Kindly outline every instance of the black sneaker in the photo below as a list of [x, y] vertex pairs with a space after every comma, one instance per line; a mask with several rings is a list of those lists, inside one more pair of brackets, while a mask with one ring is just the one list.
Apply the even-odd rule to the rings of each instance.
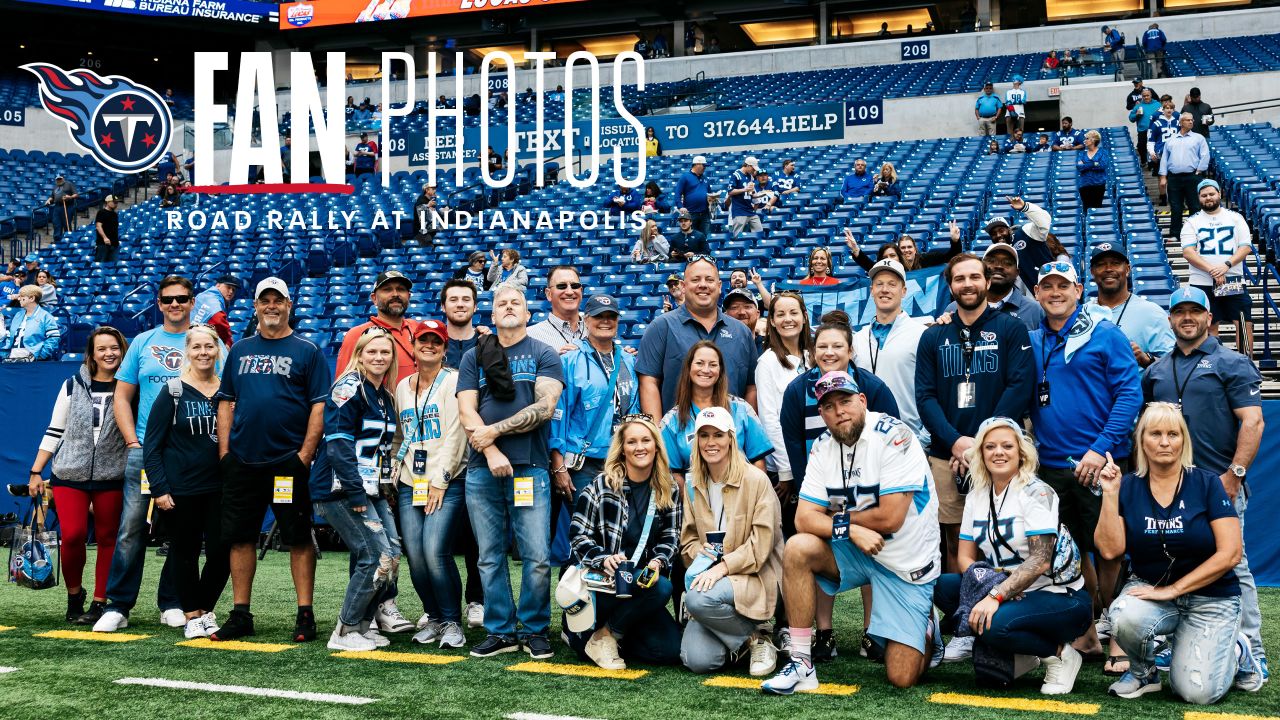
[[835, 639], [833, 630], [829, 629], [827, 630], [818, 630], [813, 640], [812, 647], [812, 661], [822, 663], [829, 662], [837, 657], [837, 652]]
[[226, 621], [221, 624], [220, 628], [209, 636], [212, 641], [227, 641], [255, 635], [252, 612], [232, 610]]
[[471, 648], [470, 655], [474, 657], [490, 657], [496, 655], [518, 651], [521, 645], [510, 637], [499, 635], [488, 635], [485, 639]]
[[313, 611], [300, 609], [297, 613], [293, 637], [294, 642], [309, 642], [316, 638], [317, 631], [315, 617]]
[[882, 647], [873, 641], [864, 628], [864, 630], [860, 645], [859, 655], [877, 663], [884, 663], [884, 651]]
[[170, 549], [170, 541], [165, 541], [156, 549], [155, 554], [158, 557], [168, 557]]
[[529, 654], [531, 658], [539, 660], [549, 659], [553, 657], [554, 653], [548, 639], [543, 635], [531, 635], [524, 638], [522, 643], [525, 651]]
[[73, 622], [77, 625], [86, 625], [91, 626], [97, 623], [105, 610], [105, 602], [93, 601], [86, 612], [77, 617]]
[[67, 607], [65, 616], [66, 622], [74, 622], [85, 613], [84, 605], [87, 598], [86, 591], [82, 588], [77, 594], [73, 595], [68, 594], [67, 599]]

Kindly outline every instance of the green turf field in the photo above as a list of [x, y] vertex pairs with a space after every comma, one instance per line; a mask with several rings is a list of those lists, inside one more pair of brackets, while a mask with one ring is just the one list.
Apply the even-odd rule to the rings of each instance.
[[[74, 627], [63, 622], [65, 596], [62, 588], [36, 592], [5, 584], [0, 587], [0, 625], [15, 627], [0, 633], [0, 665], [20, 669], [0, 676], [0, 717], [11, 719], [150, 718], [498, 718], [520, 713], [640, 720], [851, 717], [899, 720], [918, 718], [994, 720], [1015, 717], [1071, 715], [930, 702], [936, 693], [991, 695], [975, 688], [968, 664], [948, 665], [931, 672], [919, 687], [896, 691], [883, 681], [882, 668], [856, 656], [856, 627], [861, 617], [855, 592], [839, 598], [836, 619], [841, 658], [820, 668], [823, 682], [858, 685], [857, 693], [843, 697], [798, 695], [787, 698], [764, 697], [755, 690], [703, 686], [704, 678], [675, 668], [641, 668], [649, 673], [632, 681], [536, 674], [506, 670], [530, 659], [522, 653], [435, 666], [334, 658], [324, 645], [345, 586], [346, 555], [328, 552], [319, 565], [316, 597], [321, 639], [272, 654], [180, 647], [181, 630], [160, 626], [153, 599], [161, 560], [150, 556], [139, 605], [126, 632], [152, 635], [148, 639], [123, 643], [37, 638], [32, 634]], [[1129, 720], [1182, 718], [1187, 710], [1280, 717], [1280, 682], [1272, 682], [1256, 695], [1233, 691], [1221, 705], [1198, 709], [1173, 700], [1168, 691], [1131, 702], [1108, 697], [1100, 664], [1085, 664], [1072, 695], [1056, 698], [1078, 714]], [[286, 554], [272, 553], [259, 569], [254, 605], [259, 642], [287, 643], [294, 620]], [[375, 698], [375, 703], [358, 706], [115, 684], [116, 680], [132, 677], [212, 683]], [[1280, 590], [1268, 589], [1262, 595], [1265, 635], [1274, 655], [1280, 656]], [[395, 636], [389, 650], [465, 657], [465, 650], [441, 652], [413, 645], [407, 634]], [[399, 604], [412, 621], [421, 611], [406, 577]], [[1040, 700], [1038, 680], [1026, 679], [1018, 691], [1000, 697]], [[557, 663], [577, 663], [556, 639]], [[218, 613], [225, 618], [230, 588]], [[468, 641], [479, 640], [481, 630], [470, 630]], [[746, 678], [745, 668], [725, 673]]]

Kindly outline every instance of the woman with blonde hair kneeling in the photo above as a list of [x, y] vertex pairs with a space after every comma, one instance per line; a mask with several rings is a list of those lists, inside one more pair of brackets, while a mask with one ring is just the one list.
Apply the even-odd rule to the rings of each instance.
[[774, 616], [781, 576], [783, 547], [780, 506], [766, 473], [748, 463], [736, 441], [734, 420], [725, 408], [711, 407], [701, 410], [695, 422], [695, 450], [686, 482], [681, 543], [686, 568], [684, 604], [689, 617], [681, 645], [681, 658], [686, 667], [698, 673], [709, 673], [750, 653], [749, 674], [759, 677], [774, 673], [777, 651], [757, 627]]
[[679, 658], [680, 628], [666, 608], [672, 593], [670, 570], [679, 543], [681, 510], [679, 489], [672, 476], [658, 430], [649, 415], [625, 415], [611, 440], [603, 470], [578, 495], [571, 527], [572, 560], [615, 580], [616, 594], [594, 593], [594, 631], [566, 632], [566, 642], [581, 656], [606, 669], [625, 669], [624, 657], [648, 664], [675, 664]]
[[1239, 583], [1233, 570], [1242, 555], [1241, 524], [1218, 476], [1193, 466], [1193, 453], [1186, 423], [1178, 406], [1167, 402], [1150, 403], [1138, 422], [1134, 452], [1135, 470], [1123, 476], [1110, 457], [1099, 475], [1103, 498], [1094, 544], [1105, 559], [1116, 559], [1128, 554], [1133, 574], [1110, 608], [1114, 639], [1130, 658], [1130, 670], [1108, 688], [1110, 694], [1126, 699], [1161, 690], [1156, 636], [1169, 636], [1171, 645], [1168, 661], [1169, 682], [1175, 693], [1192, 704], [1211, 704], [1225, 696], [1238, 672], [1257, 673], [1247, 639], [1238, 630], [1241, 612]]

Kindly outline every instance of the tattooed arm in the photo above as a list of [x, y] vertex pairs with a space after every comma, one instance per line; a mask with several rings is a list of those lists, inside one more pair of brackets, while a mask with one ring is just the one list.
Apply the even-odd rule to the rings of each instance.
[[1042, 534], [1028, 536], [1029, 557], [1020, 565], [1012, 570], [1008, 577], [995, 588], [996, 592], [1006, 599], [1015, 598], [1029, 587], [1041, 576], [1050, 571], [1052, 555], [1056, 540], [1056, 534]]
[[499, 436], [510, 434], [518, 434], [534, 430], [551, 419], [563, 386], [559, 380], [548, 377], [539, 377], [536, 382], [534, 393], [535, 397], [534, 402], [504, 420], [492, 424], [466, 428], [473, 448], [480, 452], [494, 443]]

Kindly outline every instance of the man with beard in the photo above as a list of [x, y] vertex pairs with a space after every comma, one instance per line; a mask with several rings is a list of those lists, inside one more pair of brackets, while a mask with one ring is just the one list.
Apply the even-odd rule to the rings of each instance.
[[[1017, 250], [1011, 245], [1004, 243], [990, 245], [981, 257], [989, 278], [987, 298], [988, 305], [1021, 321], [1029, 332], [1039, 326], [1043, 318], [1043, 311], [1037, 303], [1018, 288], [1017, 283], [1019, 275], [1019, 260]], [[954, 300], [945, 309], [946, 321], [939, 317], [939, 322], [949, 321], [951, 315], [955, 313], [957, 306]]]
[[897, 688], [912, 687], [941, 650], [940, 628], [933, 614], [933, 588], [940, 571], [937, 501], [924, 452], [909, 426], [890, 416], [867, 411], [865, 397], [849, 373], [836, 371], [825, 374], [815, 385], [821, 416], [828, 430], [813, 446], [810, 465], [801, 487], [794, 534], [785, 545], [783, 591], [791, 640], [790, 662], [774, 677], [761, 684], [764, 693], [788, 695], [798, 690], [815, 690], [819, 683], [811, 655], [816, 587], [828, 595], [870, 585], [874, 596], [868, 633], [877, 644], [883, 645], [887, 680]]
[[1021, 418], [1026, 413], [1035, 383], [1033, 361], [1027, 328], [1017, 319], [988, 306], [989, 270], [977, 256], [964, 252], [950, 260], [943, 275], [957, 304], [957, 311], [950, 323], [933, 325], [922, 334], [916, 356], [915, 388], [918, 413], [931, 436], [930, 465], [939, 500], [938, 519], [942, 526], [946, 572], [955, 572], [965, 493], [968, 487], [968, 461], [964, 454], [973, 446], [975, 434], [982, 421], [994, 416]]
[[[1142, 377], [1144, 400], [1176, 403], [1183, 408], [1196, 465], [1219, 475], [1243, 525], [1250, 495], [1245, 476], [1257, 453], [1264, 428], [1260, 372], [1248, 358], [1226, 348], [1208, 333], [1211, 322], [1210, 298], [1201, 290], [1183, 287], [1171, 295], [1168, 321], [1176, 336], [1176, 348], [1150, 366]], [[1260, 631], [1261, 621], [1256, 585], [1244, 552], [1234, 571], [1240, 586], [1241, 617], [1240, 630], [1248, 639], [1251, 650], [1262, 672], [1236, 674], [1235, 688], [1256, 692], [1267, 679], [1267, 662]]]
[[1011, 209], [1026, 215], [1028, 222], [1015, 227], [1016, 217], [996, 217], [984, 228], [992, 242], [1012, 245], [1018, 254], [1018, 270], [1024, 286], [1028, 290], [1035, 285], [1037, 271], [1040, 266], [1055, 259], [1047, 240], [1053, 219], [1046, 210], [1019, 197], [1007, 197]]
[[[547, 635], [550, 624], [550, 588], [549, 565], [551, 491], [547, 469], [550, 422], [563, 387], [563, 374], [561, 360], [551, 347], [527, 335], [528, 309], [523, 293], [513, 288], [502, 287], [494, 293], [492, 317], [497, 337], [486, 337], [464, 355], [459, 372], [457, 391], [460, 415], [471, 446], [465, 489], [468, 509], [480, 551], [480, 569], [485, 598], [484, 625], [488, 637], [470, 649], [473, 657], [488, 657], [524, 649], [535, 660], [554, 656]], [[522, 577], [518, 607], [514, 601], [507, 565], [507, 548], [512, 534], [522, 560]], [[517, 619], [522, 629], [517, 637]]]
[[580, 307], [583, 296], [583, 287], [578, 272], [573, 266], [557, 265], [549, 271], [545, 294], [551, 305], [551, 311], [546, 319], [529, 327], [527, 331], [528, 336], [549, 346], [562, 355], [576, 349], [578, 342], [585, 338], [585, 328], [581, 318]]
[[1184, 255], [1190, 267], [1189, 284], [1202, 290], [1210, 299], [1213, 321], [1210, 325], [1210, 334], [1216, 337], [1219, 333], [1218, 325], [1223, 321], [1236, 323], [1237, 337], [1237, 350], [1248, 356], [1252, 351], [1251, 299], [1243, 274], [1245, 260], [1253, 253], [1252, 234], [1247, 223], [1240, 214], [1222, 207], [1220, 187], [1216, 181], [1208, 179], [1199, 182], [1196, 189], [1201, 210], [1188, 219], [1181, 232], [1180, 241]]
[[389, 332], [397, 351], [398, 375], [394, 382], [398, 384], [402, 379], [416, 374], [416, 362], [413, 351], [414, 334], [419, 330], [417, 322], [405, 317], [410, 301], [410, 295], [413, 284], [404, 274], [396, 270], [389, 270], [377, 275], [370, 299], [377, 309], [377, 315], [349, 330], [345, 335], [338, 356], [336, 368], [346, 368], [359, 338], [371, 327], [381, 327]]
[[1164, 312], [1154, 303], [1131, 291], [1129, 287], [1130, 263], [1121, 246], [1104, 241], [1090, 250], [1090, 271], [1098, 290], [1097, 300], [1088, 302], [1086, 306], [1101, 306], [1111, 310], [1111, 319], [1128, 337], [1138, 366], [1145, 368], [1174, 347], [1174, 336]]
[[753, 295], [746, 289], [735, 288], [729, 291], [722, 302], [722, 309], [724, 313], [737, 319], [752, 330], [758, 355], [763, 351], [765, 336], [758, 331], [765, 326], [760, 325], [761, 315], [759, 303]]

